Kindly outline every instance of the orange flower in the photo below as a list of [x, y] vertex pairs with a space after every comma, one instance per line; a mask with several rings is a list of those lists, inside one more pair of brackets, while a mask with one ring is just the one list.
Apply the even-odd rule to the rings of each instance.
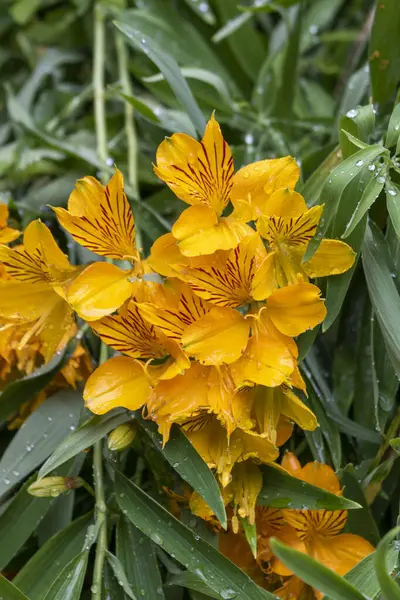
[[179, 246], [180, 252], [187, 257], [211, 254], [217, 250], [234, 248], [242, 239], [252, 231], [246, 222], [253, 219], [252, 210], [246, 210], [245, 216], [239, 208], [226, 218], [223, 214], [230, 201], [238, 208], [241, 202], [248, 202], [250, 193], [252, 206], [256, 207], [262, 199], [267, 198], [277, 188], [294, 186], [298, 178], [299, 169], [293, 158], [288, 157], [271, 161], [267, 160], [258, 162], [243, 168], [235, 174], [231, 151], [223, 137], [219, 125], [213, 115], [207, 125], [203, 138], [200, 142], [185, 134], [178, 133], [161, 143], [157, 151], [155, 172], [172, 190], [180, 199], [190, 205], [181, 215], [172, 229], [172, 234]]
[[21, 234], [21, 232], [15, 229], [8, 227], [7, 223], [9, 215], [9, 213], [7, 205], [3, 203], [0, 203], [0, 244], [7, 244], [17, 239]]

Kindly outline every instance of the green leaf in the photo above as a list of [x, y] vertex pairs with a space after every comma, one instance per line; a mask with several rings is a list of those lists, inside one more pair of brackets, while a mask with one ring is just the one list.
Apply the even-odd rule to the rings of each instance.
[[394, 369], [398, 377], [400, 377], [400, 298], [389, 269], [386, 254], [387, 250], [384, 238], [376, 226], [371, 221], [367, 228], [362, 253], [363, 266], [371, 301], [382, 332], [387, 350]]
[[70, 431], [76, 428], [83, 405], [82, 395], [72, 390], [62, 390], [45, 400], [27, 419], [23, 425], [16, 433], [3, 455], [0, 464], [0, 496], [9, 491], [12, 486], [23, 480], [26, 476], [43, 463], [64, 439]]
[[235, 32], [247, 22], [251, 19], [251, 14], [241, 13], [231, 19], [227, 20], [223, 26], [213, 35], [212, 40], [216, 44], [227, 38]]
[[119, 584], [122, 588], [126, 595], [132, 600], [136, 600], [136, 597], [132, 590], [124, 570], [124, 568], [121, 562], [117, 557], [107, 550], [106, 554], [108, 562]]
[[117, 525], [116, 542], [116, 554], [124, 568], [130, 587], [137, 596], [157, 600], [164, 600], [161, 576], [159, 570], [155, 550], [155, 546], [151, 540], [147, 537], [128, 520], [122, 515]]
[[272, 114], [278, 117], [289, 119], [293, 113], [293, 105], [298, 76], [298, 67], [301, 35], [303, 18], [303, 14], [300, 5], [294, 21], [293, 28], [288, 37], [287, 45], [277, 88], [276, 93], [275, 104], [273, 108]]
[[34, 477], [27, 481], [0, 516], [0, 537], [1, 541], [0, 550], [0, 569], [4, 569], [22, 546], [34, 531], [40, 521], [45, 515], [54, 499], [52, 498], [36, 498], [32, 496], [27, 492], [27, 488], [35, 479]]
[[189, 571], [184, 571], [180, 573], [172, 576], [168, 581], [168, 586], [177, 586], [185, 588], [193, 591], [198, 592], [216, 600], [221, 600], [221, 595], [215, 592], [198, 576], [196, 574]]
[[[210, 85], [217, 91], [221, 99], [229, 108], [233, 108], [233, 104], [231, 92], [230, 92], [223, 79], [217, 74], [204, 69], [188, 67], [182, 67], [181, 72], [184, 77], [188, 79], [194, 79]], [[143, 78], [144, 82], [154, 82], [161, 81], [165, 79], [162, 73]]]
[[140, 50], [146, 54], [158, 68], [168, 82], [176, 97], [186, 111], [197, 131], [202, 135], [204, 131], [206, 123], [193, 95], [176, 62], [164, 49], [159, 48], [155, 40], [143, 34], [133, 26], [117, 21], [116, 20], [115, 25], [128, 39], [132, 46]]
[[400, 3], [396, 0], [385, 0], [376, 2], [375, 16], [370, 38], [368, 53], [370, 64], [370, 71], [373, 99], [374, 102], [384, 103], [392, 96], [400, 79], [400, 48], [397, 42], [397, 36], [400, 29]]
[[356, 208], [347, 224], [346, 228], [342, 236], [345, 239], [352, 233], [372, 205], [377, 199], [383, 188], [385, 183], [385, 178], [382, 174], [386, 171], [386, 167], [384, 166], [376, 171], [376, 176], [374, 175], [366, 186], [356, 207]]
[[42, 600], [52, 584], [66, 566], [80, 551], [84, 543], [88, 525], [89, 525], [93, 517], [91, 512], [79, 518], [74, 521], [67, 527], [51, 538], [39, 549], [17, 574], [13, 581], [22, 591], [28, 594], [31, 600]]
[[330, 419], [326, 413], [320, 400], [311, 386], [307, 389], [308, 397], [305, 403], [309, 406], [316, 416], [319, 424], [319, 428], [322, 434], [325, 439], [330, 452], [335, 469], [339, 469], [342, 461], [342, 452], [340, 435], [338, 427], [336, 423]]
[[353, 154], [336, 167], [326, 181], [322, 189], [320, 198], [325, 205], [321, 220], [314, 237], [310, 242], [302, 261], [308, 261], [314, 254], [325, 236], [333, 218], [340, 209], [340, 201], [346, 187], [355, 176], [359, 173], [359, 169], [366, 163], [372, 162], [376, 157], [389, 152], [377, 143]]
[[247, 518], [241, 518], [240, 521], [243, 527], [246, 539], [248, 543], [253, 555], [256, 560], [257, 557], [257, 535], [256, 524], [250, 524]]
[[208, 1], [206, 0], [185, 0], [187, 5], [205, 22], [210, 25], [215, 25], [216, 21], [216, 18], [214, 14]]
[[115, 486], [116, 498], [121, 510], [132, 523], [190, 571], [198, 575], [203, 581], [223, 598], [234, 598], [236, 594], [242, 600], [275, 600], [274, 596], [258, 587], [247, 575], [211, 546], [196, 535], [188, 528], [176, 519], [165, 509], [142, 490], [117, 471], [115, 477]]
[[387, 182], [385, 189], [386, 195], [387, 207], [391, 222], [398, 238], [400, 238], [400, 203], [399, 201], [400, 195], [398, 187], [392, 182]]
[[0, 574], [0, 598], [4, 598], [4, 600], [31, 600], [27, 596], [18, 589], [14, 584], [7, 580], [4, 576]]
[[143, 419], [138, 415], [141, 424], [155, 445], [178, 474], [196, 491], [197, 491], [214, 512], [214, 513], [225, 529], [227, 522], [225, 508], [219, 487], [213, 474], [206, 464], [185, 435], [178, 427], [172, 427], [170, 438], [166, 445], [163, 447], [162, 437], [158, 434], [156, 424]]
[[[375, 598], [380, 597], [380, 586], [374, 566], [375, 556], [376, 552], [373, 552], [362, 560], [345, 575], [344, 579], [354, 586], [359, 592], [363, 593], [367, 597], [375, 600]], [[388, 572], [390, 573], [394, 568], [397, 562], [397, 558], [398, 552], [393, 544], [387, 555]], [[331, 600], [333, 599], [325, 597], [325, 600]]]
[[[310, 176], [307, 180], [303, 188], [302, 193], [309, 208], [321, 203], [320, 198], [322, 188], [328, 177], [332, 171], [341, 161], [340, 147], [336, 147]], [[324, 202], [323, 198], [321, 202]]]
[[346, 531], [361, 536], [369, 541], [375, 546], [378, 542], [380, 538], [379, 530], [371, 513], [362, 488], [357, 478], [356, 472], [352, 464], [348, 464], [343, 470], [340, 476], [340, 480], [344, 487], [344, 492], [346, 496], [359, 503], [361, 506], [360, 510], [349, 512], [346, 527]]
[[30, 400], [42, 389], [50, 382], [63, 365], [66, 354], [66, 351], [59, 355], [57, 353], [52, 360], [47, 364], [21, 379], [10, 383], [4, 388], [0, 395], [0, 421], [5, 420], [25, 402]]
[[371, 135], [375, 127], [375, 112], [372, 103], [365, 106], [360, 106], [347, 112], [340, 120], [340, 131], [339, 135], [343, 158], [346, 158], [355, 152], [360, 146], [360, 142], [362, 142], [361, 147], [368, 143]]
[[397, 103], [395, 106], [390, 118], [386, 135], [385, 142], [385, 147], [389, 148], [396, 145], [398, 141], [400, 134], [400, 103]]
[[267, 465], [263, 465], [262, 469], [264, 477], [263, 487], [257, 499], [258, 504], [271, 507], [278, 508], [309, 509], [307, 510], [322, 509], [332, 510], [347, 509], [359, 509], [360, 505], [356, 502], [334, 494], [323, 489], [314, 486], [282, 472], [273, 467]]
[[67, 564], [53, 583], [47, 593], [42, 600], [80, 600], [86, 572], [89, 552], [85, 549]]
[[[353, 110], [361, 103], [363, 98], [366, 94], [369, 86], [369, 64], [363, 66], [351, 75], [346, 84], [345, 90], [341, 97], [338, 113], [338, 118], [352, 110]], [[336, 138], [336, 131], [334, 136]]]
[[79, 453], [92, 446], [95, 442], [103, 437], [113, 429], [130, 419], [129, 413], [122, 409], [116, 409], [100, 416], [94, 416], [84, 423], [62, 441], [45, 463], [39, 471], [38, 478], [42, 478], [55, 469]]
[[365, 596], [358, 591], [354, 586], [331, 570], [307, 555], [291, 548], [282, 543], [276, 539], [272, 538], [270, 542], [271, 549], [278, 558], [291, 570], [306, 583], [317, 589], [334, 600], [365, 600]]
[[383, 595], [386, 600], [400, 600], [400, 588], [388, 572], [387, 560], [389, 556], [391, 542], [400, 534], [400, 527], [396, 527], [387, 533], [380, 542], [374, 554], [374, 564], [377, 576]]
[[396, 452], [396, 453], [400, 455], [400, 437], [398, 437], [390, 440], [390, 445]]

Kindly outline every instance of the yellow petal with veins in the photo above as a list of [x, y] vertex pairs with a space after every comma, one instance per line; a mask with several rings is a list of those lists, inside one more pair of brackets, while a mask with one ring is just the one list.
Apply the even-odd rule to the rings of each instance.
[[146, 403], [150, 395], [150, 387], [148, 379], [142, 366], [132, 358], [122, 356], [118, 356], [110, 359], [98, 367], [90, 376], [86, 384], [83, 395], [87, 408], [96, 414], [103, 414], [117, 407], [123, 407], [132, 410], [139, 409], [142, 405]]
[[53, 208], [61, 225], [66, 229], [79, 244], [100, 255], [116, 259], [122, 259], [126, 257], [137, 258], [135, 242], [134, 220], [131, 208], [124, 192], [124, 185], [122, 173], [117, 169], [115, 173], [106, 186], [104, 186], [94, 178], [89, 176], [77, 181], [75, 188], [68, 201], [68, 210], [61, 208]]
[[103, 262], [90, 264], [74, 281], [70, 287], [67, 294], [68, 301], [76, 312], [83, 318], [88, 321], [94, 321], [115, 311], [129, 298], [134, 290], [134, 284], [128, 281], [130, 274], [111, 264]]
[[223, 138], [219, 125], [213, 115], [208, 123], [201, 143], [187, 135], [179, 133], [175, 134], [170, 138], [166, 138], [158, 148], [156, 157], [157, 165], [153, 168], [158, 177], [163, 180], [178, 197], [187, 203], [193, 205], [203, 204], [211, 207], [219, 217], [229, 200], [230, 192], [232, 187], [233, 167], [232, 155], [228, 145]]
[[254, 299], [258, 301], [266, 299], [278, 286], [276, 278], [275, 269], [276, 252], [271, 252], [266, 257], [256, 272], [253, 279], [251, 292]]
[[311, 329], [324, 320], [327, 311], [323, 301], [320, 297], [321, 292], [319, 288], [313, 284], [300, 282], [274, 291], [267, 299], [267, 312], [269, 317], [278, 330], [282, 333], [288, 336], [296, 336], [309, 329]]
[[214, 365], [226, 363], [232, 363], [240, 357], [246, 346], [248, 340], [249, 330], [249, 324], [240, 313], [230, 308], [216, 307], [191, 325], [185, 330], [182, 336], [182, 344], [186, 353], [194, 357], [202, 363], [207, 364]]
[[302, 268], [309, 277], [313, 278], [344, 273], [353, 266], [356, 255], [352, 248], [347, 244], [339, 240], [323, 239], [317, 251], [310, 260], [302, 264]]
[[275, 191], [266, 201], [262, 211], [263, 216], [273, 216], [287, 218], [297, 218], [309, 210], [302, 195], [287, 187]]

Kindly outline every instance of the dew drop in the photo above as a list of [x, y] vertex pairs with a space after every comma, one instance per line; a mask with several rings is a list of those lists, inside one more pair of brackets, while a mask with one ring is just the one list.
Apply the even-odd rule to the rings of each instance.
[[356, 167], [361, 167], [364, 163], [364, 161], [362, 160], [358, 160], [355, 164]]
[[220, 593], [221, 598], [224, 600], [229, 600], [237, 597], [238, 595], [238, 593], [231, 589], [225, 589], [227, 590], [222, 590]]
[[394, 189], [388, 189], [388, 193], [392, 196], [396, 196], [397, 195], [397, 191]]
[[358, 114], [358, 110], [354, 109], [350, 109], [346, 114], [347, 117], [351, 118], [355, 118]]
[[377, 182], [381, 184], [385, 183], [385, 177], [381, 176], [378, 176], [377, 178]]
[[368, 170], [370, 171], [374, 171], [376, 169], [376, 165], [375, 164], [371, 164], [368, 166]]

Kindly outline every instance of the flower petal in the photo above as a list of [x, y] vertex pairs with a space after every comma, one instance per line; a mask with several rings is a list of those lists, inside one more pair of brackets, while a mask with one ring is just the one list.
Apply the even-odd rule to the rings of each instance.
[[61, 225], [66, 229], [79, 244], [100, 255], [116, 259], [122, 259], [126, 257], [136, 257], [134, 222], [132, 211], [124, 191], [124, 185], [122, 173], [118, 169], [105, 187], [93, 177], [86, 177], [77, 181], [75, 188], [68, 201], [68, 210], [61, 208], [53, 208]]
[[373, 547], [368, 541], [357, 535], [344, 533], [334, 537], [326, 538], [316, 535], [311, 544], [311, 553], [314, 558], [340, 575], [344, 575], [363, 559], [374, 551]]
[[300, 175], [300, 170], [294, 158], [288, 156], [283, 158], [268, 160], [264, 160], [249, 164], [241, 169], [234, 175], [231, 196], [232, 203], [235, 207], [235, 217], [246, 221], [255, 220], [262, 214], [263, 208], [271, 195], [277, 190], [281, 188], [294, 188]]
[[54, 306], [50, 312], [46, 317], [40, 332], [40, 338], [42, 341], [42, 351], [45, 362], [51, 361], [55, 353], [60, 347], [67, 334], [70, 332], [74, 322], [73, 317], [73, 313], [67, 302], [63, 299], [54, 294], [55, 300]]
[[326, 310], [323, 299], [320, 298], [321, 291], [318, 287], [312, 284], [303, 282], [284, 287], [274, 291], [267, 299], [267, 312], [269, 317], [278, 330], [284, 334], [290, 336], [296, 336], [309, 329], [311, 329], [323, 321], [326, 315]]
[[168, 277], [176, 277], [176, 270], [172, 267], [175, 265], [184, 265], [188, 263], [188, 260], [181, 252], [176, 238], [173, 237], [172, 233], [167, 233], [156, 240], [151, 248], [151, 254], [149, 260], [149, 264], [152, 269], [161, 275]]
[[216, 224], [206, 228], [201, 228], [197, 225], [195, 233], [179, 241], [179, 245], [180, 251], [186, 256], [191, 257], [212, 254], [218, 250], [229, 250], [236, 247], [243, 239], [250, 235], [254, 234], [254, 231], [246, 224], [230, 216], [225, 218], [220, 218]]
[[280, 397], [280, 409], [281, 413], [294, 422], [303, 430], [311, 431], [315, 430], [318, 425], [317, 419], [313, 412], [297, 397], [295, 393], [290, 390], [287, 386], [283, 386], [278, 393]]
[[236, 248], [230, 251], [225, 260], [215, 261], [214, 265], [191, 268], [183, 268], [179, 275], [188, 283], [193, 291], [199, 296], [218, 306], [229, 306], [233, 308], [249, 303], [252, 299], [251, 291], [253, 279], [257, 276], [257, 272], [267, 255], [263, 243], [258, 235], [254, 234], [243, 239]]
[[276, 278], [275, 269], [276, 252], [275, 251], [268, 254], [256, 272], [252, 282], [252, 288], [251, 293], [254, 299], [258, 301], [266, 299], [278, 285]]
[[295, 218], [299, 217], [308, 210], [306, 203], [302, 195], [287, 187], [276, 190], [266, 201], [262, 210], [262, 216], [273, 216], [287, 218]]
[[267, 335], [261, 334], [251, 336], [243, 356], [231, 365], [231, 371], [235, 381], [238, 386], [244, 385], [249, 382], [272, 387], [282, 384], [292, 372], [294, 367], [295, 362], [289, 348], [282, 342]]
[[240, 313], [230, 308], [216, 307], [191, 325], [185, 330], [182, 336], [182, 344], [186, 353], [195, 358], [204, 364], [216, 365], [225, 363], [229, 364], [237, 360], [241, 355], [247, 343], [250, 329], [249, 324]]
[[78, 315], [88, 321], [94, 321], [115, 311], [131, 296], [135, 285], [128, 281], [130, 274], [122, 270], [115, 265], [103, 262], [90, 264], [78, 277], [77, 277], [69, 288], [67, 295], [69, 302]]
[[1, 300], [0, 307], [0, 316], [11, 319], [30, 321], [36, 320], [45, 312], [51, 309], [57, 296], [47, 284], [43, 283], [26, 283], [19, 281], [10, 280], [0, 281], [0, 296]]
[[266, 216], [261, 216], [257, 223], [257, 229], [262, 237], [264, 238], [274, 247], [279, 244], [285, 244], [291, 247], [303, 246], [311, 240], [315, 233], [322, 214], [323, 208], [322, 204], [313, 207], [296, 217]]
[[313, 278], [344, 273], [353, 266], [356, 254], [350, 246], [344, 242], [337, 240], [323, 239], [317, 251], [310, 260], [302, 264], [302, 268], [309, 277]]
[[142, 366], [132, 358], [122, 356], [118, 356], [110, 359], [98, 367], [89, 378], [86, 384], [83, 395], [87, 408], [96, 414], [103, 414], [117, 407], [123, 407], [132, 410], [136, 410], [146, 403], [150, 395], [150, 387], [148, 379]]
[[166, 354], [165, 348], [163, 348], [153, 326], [145, 321], [141, 315], [136, 305], [131, 301], [125, 307], [124, 305], [117, 315], [103, 317], [101, 320], [91, 323], [92, 328], [106, 344], [119, 351], [133, 358], [141, 358], [145, 359], [156, 358], [163, 358]]
[[233, 170], [233, 161], [231, 152], [222, 135], [219, 125], [213, 115], [208, 123], [201, 143], [184, 134], [176, 134], [162, 142], [157, 151], [157, 165], [154, 169], [159, 178], [165, 182], [179, 198], [191, 205], [204, 204], [213, 208], [219, 216], [228, 202], [232, 186]]

